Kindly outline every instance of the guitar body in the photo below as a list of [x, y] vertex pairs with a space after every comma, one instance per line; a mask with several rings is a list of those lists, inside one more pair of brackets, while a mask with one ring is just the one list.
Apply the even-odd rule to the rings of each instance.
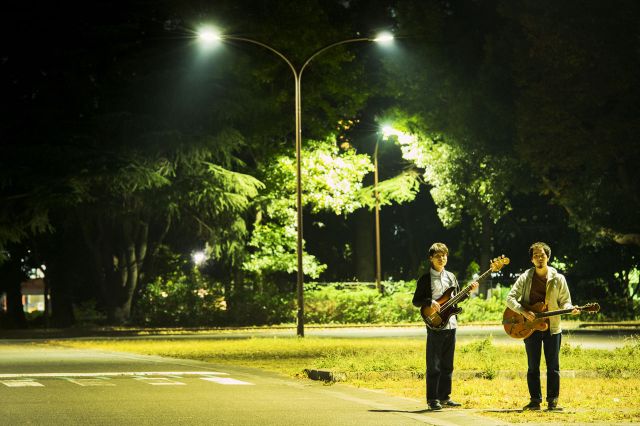
[[[433, 330], [442, 330], [449, 322], [452, 315], [456, 315], [462, 312], [462, 309], [454, 305], [450, 305], [442, 309], [438, 312], [429, 305], [426, 305], [421, 308], [421, 314], [427, 327]], [[436, 300], [442, 308], [451, 298], [455, 288], [451, 287], [445, 291], [445, 292], [440, 298]]]
[[477, 286], [477, 282], [479, 282], [493, 272], [497, 272], [505, 265], [509, 264], [510, 260], [503, 255], [492, 260], [490, 268], [478, 277], [475, 283], [471, 283], [454, 295], [456, 288], [452, 287], [448, 288], [440, 298], [435, 301], [440, 305], [439, 313], [429, 305], [422, 306], [420, 310], [421, 315], [427, 327], [433, 330], [443, 330], [447, 325], [452, 315], [456, 315], [461, 313], [463, 310], [456, 305], [470, 297], [470, 292]]
[[535, 313], [536, 318], [532, 321], [528, 320], [522, 315], [507, 308], [503, 315], [503, 326], [507, 334], [511, 337], [518, 339], [524, 339], [528, 337], [536, 330], [545, 331], [549, 328], [548, 317], [572, 313], [573, 311], [592, 313], [596, 313], [600, 311], [600, 305], [597, 303], [588, 303], [582, 306], [574, 306], [568, 309], [563, 309], [552, 311], [548, 311], [546, 305], [542, 302], [530, 306], [523, 305], [524, 308]]
[[[531, 322], [522, 315], [508, 308], [506, 308], [503, 314], [503, 326], [506, 332], [510, 337], [518, 339], [525, 339], [531, 335], [535, 330], [546, 331], [549, 327], [548, 318], [537, 318]], [[524, 308], [535, 313], [545, 312], [547, 308], [543, 301], [530, 306], [523, 305]]]

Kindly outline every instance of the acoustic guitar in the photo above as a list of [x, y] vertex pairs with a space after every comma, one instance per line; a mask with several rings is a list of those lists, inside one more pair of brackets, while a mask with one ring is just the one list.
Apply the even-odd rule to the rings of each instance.
[[[448, 288], [441, 297], [436, 300], [440, 306], [440, 311], [438, 312], [430, 305], [425, 305], [421, 307], [420, 312], [424, 322], [429, 329], [436, 330], [441, 330], [447, 325], [451, 316], [456, 315], [462, 312], [462, 309], [456, 305], [469, 297], [472, 288], [470, 284], [454, 295], [455, 287]], [[491, 261], [490, 268], [478, 277], [476, 281], [479, 282], [488, 276], [490, 273], [499, 271], [505, 265], [510, 263], [510, 259], [503, 255]]]
[[535, 313], [535, 320], [527, 320], [523, 315], [514, 311], [509, 308], [505, 309], [502, 322], [504, 329], [509, 336], [518, 339], [524, 339], [528, 337], [536, 330], [545, 331], [549, 328], [548, 318], [554, 316], [571, 313], [573, 309], [577, 309], [582, 312], [586, 312], [595, 313], [599, 311], [600, 307], [598, 303], [589, 303], [582, 306], [576, 306], [570, 309], [564, 309], [552, 311], [547, 311], [547, 307], [543, 302], [539, 302], [531, 306], [523, 305], [524, 308]]

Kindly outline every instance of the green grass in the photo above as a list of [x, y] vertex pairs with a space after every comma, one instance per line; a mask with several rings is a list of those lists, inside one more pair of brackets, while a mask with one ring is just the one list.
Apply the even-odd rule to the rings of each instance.
[[[522, 344], [496, 345], [489, 338], [457, 346], [453, 397], [463, 403], [465, 407], [478, 409], [481, 414], [512, 422], [552, 422], [575, 423], [640, 421], [640, 338], [628, 340], [626, 346], [611, 351], [586, 349], [564, 345], [561, 350], [561, 367], [564, 372], [574, 371], [577, 377], [563, 377], [561, 381], [561, 405], [565, 406], [565, 411], [560, 413], [525, 413], [510, 411], [522, 407], [528, 400], [525, 377], [526, 357]], [[346, 374], [348, 384], [373, 389], [382, 389], [391, 394], [425, 400], [424, 374], [425, 360], [424, 339], [406, 338], [345, 339], [339, 338], [254, 337], [247, 339], [197, 339], [58, 341], [48, 343], [71, 347], [130, 352], [200, 360], [217, 364], [243, 365], [278, 372], [305, 380], [304, 369], [328, 369]]]

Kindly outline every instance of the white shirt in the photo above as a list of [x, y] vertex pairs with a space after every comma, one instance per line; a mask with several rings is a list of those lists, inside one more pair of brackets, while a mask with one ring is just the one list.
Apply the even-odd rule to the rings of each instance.
[[[440, 273], [432, 268], [430, 269], [431, 283], [432, 299], [435, 300], [441, 297], [448, 288], [454, 286], [454, 284], [446, 273], [444, 269]], [[452, 315], [449, 320], [449, 323], [442, 329], [453, 329], [457, 328], [457, 320], [455, 315]]]

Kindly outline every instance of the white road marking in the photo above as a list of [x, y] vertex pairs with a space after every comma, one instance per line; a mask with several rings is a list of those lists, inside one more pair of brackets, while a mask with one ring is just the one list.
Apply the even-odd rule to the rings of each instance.
[[38, 382], [31, 380], [26, 380], [22, 379], [24, 380], [10, 380], [0, 381], [1, 384], [2, 382], [5, 386], [10, 387], [44, 387], [44, 385]]
[[28, 373], [6, 374], [0, 374], [0, 379], [30, 378], [69, 377], [106, 377], [129, 376], [171, 376], [194, 375], [202, 375], [206, 376], [211, 375], [229, 375], [227, 373], [208, 371], [183, 371], [179, 372], [171, 371], [165, 371], [161, 372], [113, 372], [77, 373]]
[[203, 377], [200, 379], [207, 381], [215, 382], [216, 383], [226, 385], [253, 385], [255, 384], [251, 383], [230, 378], [208, 377]]
[[79, 378], [75, 379], [64, 377], [62, 378], [69, 382], [76, 384], [80, 386], [115, 386], [114, 383], [109, 382], [110, 379], [105, 377], [85, 378]]
[[8, 379], [6, 380], [0, 380], [1, 383], [9, 387], [24, 387], [31, 386], [43, 387], [44, 385], [35, 380], [36, 378], [43, 379], [51, 378], [56, 379], [62, 379], [80, 386], [116, 386], [115, 383], [110, 382], [110, 378], [115, 377], [131, 377], [135, 379], [151, 385], [185, 385], [187, 384], [174, 379], [180, 379], [186, 376], [205, 376], [199, 379], [223, 385], [254, 385], [254, 383], [239, 380], [228, 377], [213, 377], [216, 376], [228, 376], [228, 373], [206, 371], [156, 372], [110, 372], [88, 373], [30, 373], [0, 374], [0, 379]]
[[141, 377], [136, 377], [135, 379], [149, 384], [152, 385], [186, 385], [185, 383], [172, 380], [167, 378], [163, 378]]

